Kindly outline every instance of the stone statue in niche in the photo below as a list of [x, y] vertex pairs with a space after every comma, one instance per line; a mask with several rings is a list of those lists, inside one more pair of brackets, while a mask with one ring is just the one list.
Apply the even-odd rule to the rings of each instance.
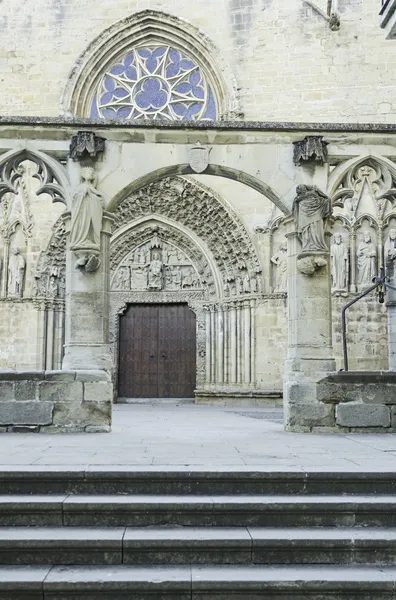
[[249, 275], [250, 274], [246, 273], [243, 278], [242, 287], [243, 285], [243, 292], [246, 293], [250, 293], [251, 290], [250, 285], [250, 280]]
[[150, 264], [148, 268], [147, 279], [147, 289], [152, 290], [163, 290], [163, 264], [160, 250], [153, 250]]
[[396, 257], [396, 229], [392, 227], [389, 231], [388, 236], [385, 242], [384, 249], [384, 258], [385, 264], [391, 260]]
[[280, 247], [278, 252], [271, 258], [271, 262], [276, 266], [275, 291], [278, 292], [287, 292], [287, 244], [285, 241]]
[[19, 248], [15, 248], [9, 259], [8, 268], [8, 295], [11, 296], [22, 297], [23, 295], [24, 275], [25, 277], [26, 264], [25, 260], [21, 254]]
[[74, 195], [70, 235], [70, 250], [74, 252], [77, 256], [76, 267], [86, 272], [94, 272], [100, 267], [100, 239], [102, 226], [103, 212], [103, 197], [96, 188], [96, 177], [94, 169], [90, 167], [81, 168], [81, 176], [82, 182], [78, 187]]
[[51, 275], [49, 282], [48, 289], [48, 296], [51, 298], [56, 298], [58, 295], [58, 283], [57, 278], [55, 275]]
[[369, 285], [377, 275], [376, 263], [377, 257], [377, 249], [375, 244], [372, 240], [370, 232], [366, 232], [357, 249], [357, 262], [358, 274], [357, 281], [358, 285]]
[[309, 185], [298, 185], [296, 189], [297, 195], [293, 204], [293, 215], [296, 222], [296, 226], [302, 245], [302, 253], [327, 253], [328, 249], [325, 238], [325, 231], [326, 219], [331, 216], [331, 203], [329, 198], [315, 186]]
[[349, 265], [348, 248], [344, 242], [341, 233], [335, 233], [333, 237], [333, 242], [331, 246], [331, 270], [332, 286], [333, 290], [346, 291], [348, 287], [348, 275]]

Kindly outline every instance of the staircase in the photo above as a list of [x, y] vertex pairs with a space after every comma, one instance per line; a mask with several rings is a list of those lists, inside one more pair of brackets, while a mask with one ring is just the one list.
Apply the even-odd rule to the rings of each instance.
[[93, 468], [86, 470], [41, 470], [30, 468], [0, 471], [0, 600], [260, 600], [300, 600], [315, 599], [396, 600], [396, 478], [394, 473], [368, 473], [281, 471], [225, 471], [130, 469], [113, 467], [108, 470]]

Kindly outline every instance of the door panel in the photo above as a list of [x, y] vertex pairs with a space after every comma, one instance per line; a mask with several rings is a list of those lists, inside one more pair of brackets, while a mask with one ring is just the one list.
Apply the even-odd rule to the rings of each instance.
[[118, 396], [123, 397], [146, 397], [150, 398], [183, 397], [193, 397], [196, 384], [196, 315], [184, 304], [151, 304], [149, 305], [130, 305], [120, 321], [119, 368], [119, 385]]

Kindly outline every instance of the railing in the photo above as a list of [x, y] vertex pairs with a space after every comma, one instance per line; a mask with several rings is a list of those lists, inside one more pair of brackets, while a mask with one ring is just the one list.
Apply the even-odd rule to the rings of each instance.
[[387, 6], [390, 2], [390, 0], [381, 0], [381, 9], [380, 14], [382, 14], [385, 10]]

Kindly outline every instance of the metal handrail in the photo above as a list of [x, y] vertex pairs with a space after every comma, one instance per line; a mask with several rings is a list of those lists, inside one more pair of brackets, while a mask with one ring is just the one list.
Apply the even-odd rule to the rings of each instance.
[[[380, 271], [380, 275], [376, 278], [374, 284], [364, 291], [358, 296], [349, 302], [342, 308], [341, 315], [342, 329], [343, 347], [343, 351], [344, 371], [349, 371], [348, 355], [347, 338], [346, 317], [346, 313], [347, 309], [360, 300], [376, 289], [382, 286], [396, 291], [396, 288], [391, 285], [387, 282], [387, 276], [384, 267], [381, 267]], [[382, 296], [382, 302], [384, 301]]]

